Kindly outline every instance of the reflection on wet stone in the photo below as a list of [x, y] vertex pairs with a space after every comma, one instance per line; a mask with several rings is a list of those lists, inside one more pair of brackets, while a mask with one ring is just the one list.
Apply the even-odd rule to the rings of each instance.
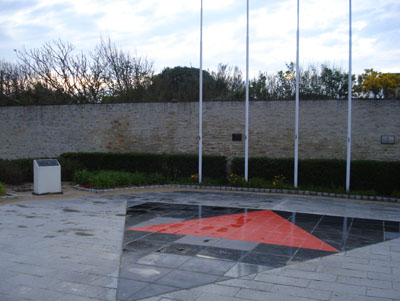
[[[135, 201], [128, 201], [126, 221], [126, 229], [124, 239], [124, 249], [121, 266], [120, 299], [134, 300], [185, 288], [189, 288], [231, 277], [241, 277], [294, 263], [334, 254], [333, 250], [345, 251], [390, 239], [400, 237], [400, 223], [396, 222], [348, 217], [266, 210], [217, 206], [221, 198], [230, 198], [230, 204], [242, 203], [242, 195], [213, 193], [172, 192], [167, 199], [161, 193], [146, 193], [145, 195], [128, 197]], [[264, 197], [250, 194], [245, 196], [250, 204], [255, 204]], [[200, 203], [196, 198], [206, 198], [209, 205], [188, 205], [189, 202]], [[252, 220], [258, 221], [250, 227], [245, 224]], [[271, 201], [281, 200], [279, 196], [271, 196]], [[272, 219], [276, 218], [276, 223], [268, 224]], [[306, 241], [308, 248], [303, 248]]]

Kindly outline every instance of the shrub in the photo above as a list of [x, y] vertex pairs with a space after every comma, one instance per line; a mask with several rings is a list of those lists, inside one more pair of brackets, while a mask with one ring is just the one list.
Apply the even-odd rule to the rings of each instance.
[[0, 181], [8, 184], [15, 185], [19, 185], [25, 182], [29, 181], [29, 182], [33, 181], [33, 159], [28, 159], [6, 160], [0, 160]]
[[[249, 178], [263, 178], [272, 181], [276, 175], [284, 174], [289, 182], [293, 181], [293, 159], [287, 158], [279, 159], [275, 159], [260, 157], [262, 158], [249, 158], [249, 165], [248, 169], [249, 173]], [[233, 158], [231, 167], [232, 173], [240, 175], [244, 174], [244, 158]]]
[[162, 174], [158, 173], [153, 173], [149, 175], [148, 175], [147, 179], [147, 183], [150, 184], [164, 184], [166, 183], [166, 179]]
[[80, 185], [86, 185], [90, 184], [92, 175], [93, 174], [86, 170], [82, 170], [80, 171], [76, 171], [73, 177], [74, 182]]
[[7, 194], [6, 193], [5, 187], [4, 187], [3, 183], [0, 182], [0, 196], [3, 195]]
[[153, 174], [147, 175], [143, 173], [133, 173], [117, 171], [107, 170], [109, 171], [90, 171], [85, 170], [81, 171], [76, 171], [74, 175], [74, 181], [78, 184], [83, 186], [87, 185], [93, 188], [100, 189], [105, 189], [119, 187], [135, 186], [139, 186], [149, 184], [160, 184], [165, 182], [165, 178], [159, 174]]
[[246, 186], [248, 187], [255, 188], [272, 188], [272, 184], [271, 181], [267, 181], [266, 179], [260, 177], [257, 177], [249, 179]]
[[106, 189], [116, 187], [118, 186], [117, 178], [112, 176], [111, 172], [98, 172], [92, 176], [89, 184], [90, 186], [91, 187], [99, 189]]
[[272, 186], [275, 188], [282, 189], [283, 187], [286, 183], [286, 178], [283, 174], [275, 176], [273, 182], [272, 181]]
[[130, 185], [139, 186], [148, 184], [147, 179], [147, 178], [146, 174], [137, 172], [130, 175], [133, 175], [131, 176]]
[[227, 178], [228, 184], [231, 186], [236, 187], [243, 186], [245, 182], [245, 179], [242, 177], [237, 175], [237, 174], [231, 173]]

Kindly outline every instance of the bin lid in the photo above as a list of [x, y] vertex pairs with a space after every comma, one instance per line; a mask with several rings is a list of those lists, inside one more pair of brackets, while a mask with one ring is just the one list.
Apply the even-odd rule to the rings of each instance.
[[57, 161], [59, 160], [53, 159], [40, 159], [38, 160], [34, 160], [37, 162], [38, 166], [42, 167], [47, 166], [60, 166], [59, 162]]

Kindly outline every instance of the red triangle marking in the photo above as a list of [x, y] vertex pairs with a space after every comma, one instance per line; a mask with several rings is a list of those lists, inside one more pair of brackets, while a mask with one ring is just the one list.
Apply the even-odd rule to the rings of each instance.
[[255, 242], [295, 247], [328, 251], [335, 252], [340, 252], [338, 250], [273, 212], [269, 210], [260, 211], [198, 219], [157, 225], [142, 227], [132, 227], [127, 230], [138, 231], [153, 232], [185, 235], [202, 236]]

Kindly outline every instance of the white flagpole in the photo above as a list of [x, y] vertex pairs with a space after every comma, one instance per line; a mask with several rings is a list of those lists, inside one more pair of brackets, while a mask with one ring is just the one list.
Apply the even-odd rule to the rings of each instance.
[[200, 24], [200, 64], [199, 85], [199, 149], [198, 176], [199, 174], [198, 180], [200, 184], [202, 181], [202, 113], [203, 91], [203, 39], [203, 0], [201, 0]]
[[349, 63], [348, 86], [348, 121], [347, 144], [347, 153], [346, 176], [346, 191], [350, 191], [350, 172], [351, 150], [351, 130], [352, 108], [352, 5], [351, 0], [349, 0]]
[[299, 70], [299, 0], [297, 0], [297, 34], [296, 55], [296, 90], [295, 111], [295, 152], [294, 173], [294, 187], [298, 187], [298, 147], [299, 125], [299, 81], [300, 77]]
[[246, 105], [245, 114], [245, 180], [247, 183], [248, 179], [248, 138], [249, 132], [249, 99], [249, 0], [247, 0], [247, 18], [246, 39], [246, 94], [245, 107]]

